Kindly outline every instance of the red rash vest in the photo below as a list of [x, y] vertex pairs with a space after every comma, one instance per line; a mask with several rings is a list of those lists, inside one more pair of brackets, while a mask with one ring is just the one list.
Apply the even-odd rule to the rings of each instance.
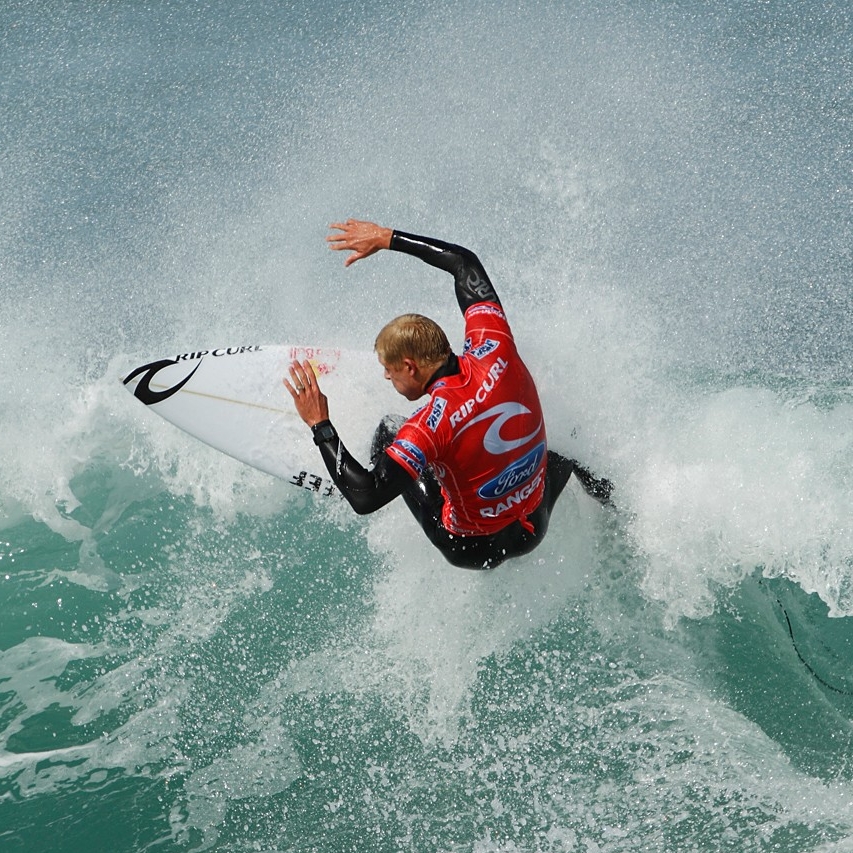
[[531, 376], [516, 349], [511, 331], [500, 304], [479, 301], [465, 310], [465, 347], [459, 358], [460, 373], [440, 378], [429, 388], [430, 400], [401, 427], [395, 440], [385, 452], [416, 480], [428, 464], [440, 482], [445, 499], [441, 521], [450, 533], [461, 536], [489, 535], [518, 520], [528, 529], [532, 529], [527, 517], [543, 499], [547, 458], [546, 430], [538, 394]]

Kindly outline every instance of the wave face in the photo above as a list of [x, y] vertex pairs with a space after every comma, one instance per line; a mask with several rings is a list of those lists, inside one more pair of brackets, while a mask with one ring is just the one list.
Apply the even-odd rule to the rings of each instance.
[[[853, 527], [853, 387], [850, 383], [853, 256], [853, 15], [847, 3], [751, 2], [725, 8], [709, 0], [621, 3], [325, 2], [10, 2], [0, 8], [0, 249], [3, 377], [0, 390], [0, 844], [5, 853], [99, 849], [537, 853], [581, 851], [853, 851]], [[615, 482], [616, 510], [601, 509], [570, 483], [540, 549], [487, 574], [454, 570], [430, 550], [401, 503], [363, 519], [219, 455], [146, 412], [116, 381], [132, 365], [195, 347], [293, 341], [367, 349], [385, 320], [410, 309], [434, 315], [461, 348], [461, 324], [447, 277], [391, 253], [346, 269], [323, 242], [328, 224], [350, 215], [470, 245], [489, 269], [541, 391], [552, 445]], [[337, 419], [360, 403], [356, 394], [331, 401]], [[370, 436], [352, 435], [346, 443], [365, 460]]]

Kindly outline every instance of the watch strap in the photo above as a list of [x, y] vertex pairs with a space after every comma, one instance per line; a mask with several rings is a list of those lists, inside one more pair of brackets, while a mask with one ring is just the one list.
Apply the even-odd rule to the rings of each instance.
[[311, 428], [315, 445], [319, 445], [325, 442], [337, 437], [337, 432], [331, 421], [327, 419], [314, 424]]

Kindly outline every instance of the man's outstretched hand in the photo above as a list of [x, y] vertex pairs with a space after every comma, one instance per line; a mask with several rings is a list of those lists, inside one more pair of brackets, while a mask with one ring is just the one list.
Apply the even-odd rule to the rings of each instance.
[[283, 383], [289, 392], [299, 415], [307, 425], [313, 426], [329, 418], [328, 402], [327, 398], [319, 388], [317, 376], [310, 361], [306, 360], [300, 362], [296, 360], [291, 363], [289, 372], [291, 378], [283, 377]]
[[326, 239], [331, 249], [339, 251], [348, 251], [352, 253], [345, 260], [345, 266], [349, 266], [356, 261], [367, 257], [382, 249], [389, 249], [394, 230], [385, 228], [371, 222], [352, 219], [348, 219], [343, 223], [335, 223], [329, 227], [341, 232], [328, 235]]

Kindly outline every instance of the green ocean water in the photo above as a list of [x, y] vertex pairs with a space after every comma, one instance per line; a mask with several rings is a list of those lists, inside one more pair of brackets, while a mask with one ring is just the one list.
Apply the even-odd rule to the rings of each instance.
[[[0, 849], [5, 853], [163, 850], [502, 853], [853, 851], [853, 392], [850, 387], [853, 20], [846, 4], [718, 3], [332, 4], [253, 2], [10, 2], [0, 8], [0, 306]], [[149, 413], [120, 386], [129, 366], [192, 346], [301, 340], [366, 349], [386, 317], [411, 308], [435, 315], [461, 347], [455, 303], [444, 278], [388, 255], [344, 271], [322, 240], [328, 223], [353, 214], [470, 244], [490, 271], [542, 393], [552, 444], [614, 480], [616, 509], [601, 508], [571, 484], [558, 503], [547, 539], [535, 553], [485, 574], [452, 569], [430, 550], [402, 504], [365, 518], [217, 454]], [[330, 401], [341, 424], [356, 397]]]

